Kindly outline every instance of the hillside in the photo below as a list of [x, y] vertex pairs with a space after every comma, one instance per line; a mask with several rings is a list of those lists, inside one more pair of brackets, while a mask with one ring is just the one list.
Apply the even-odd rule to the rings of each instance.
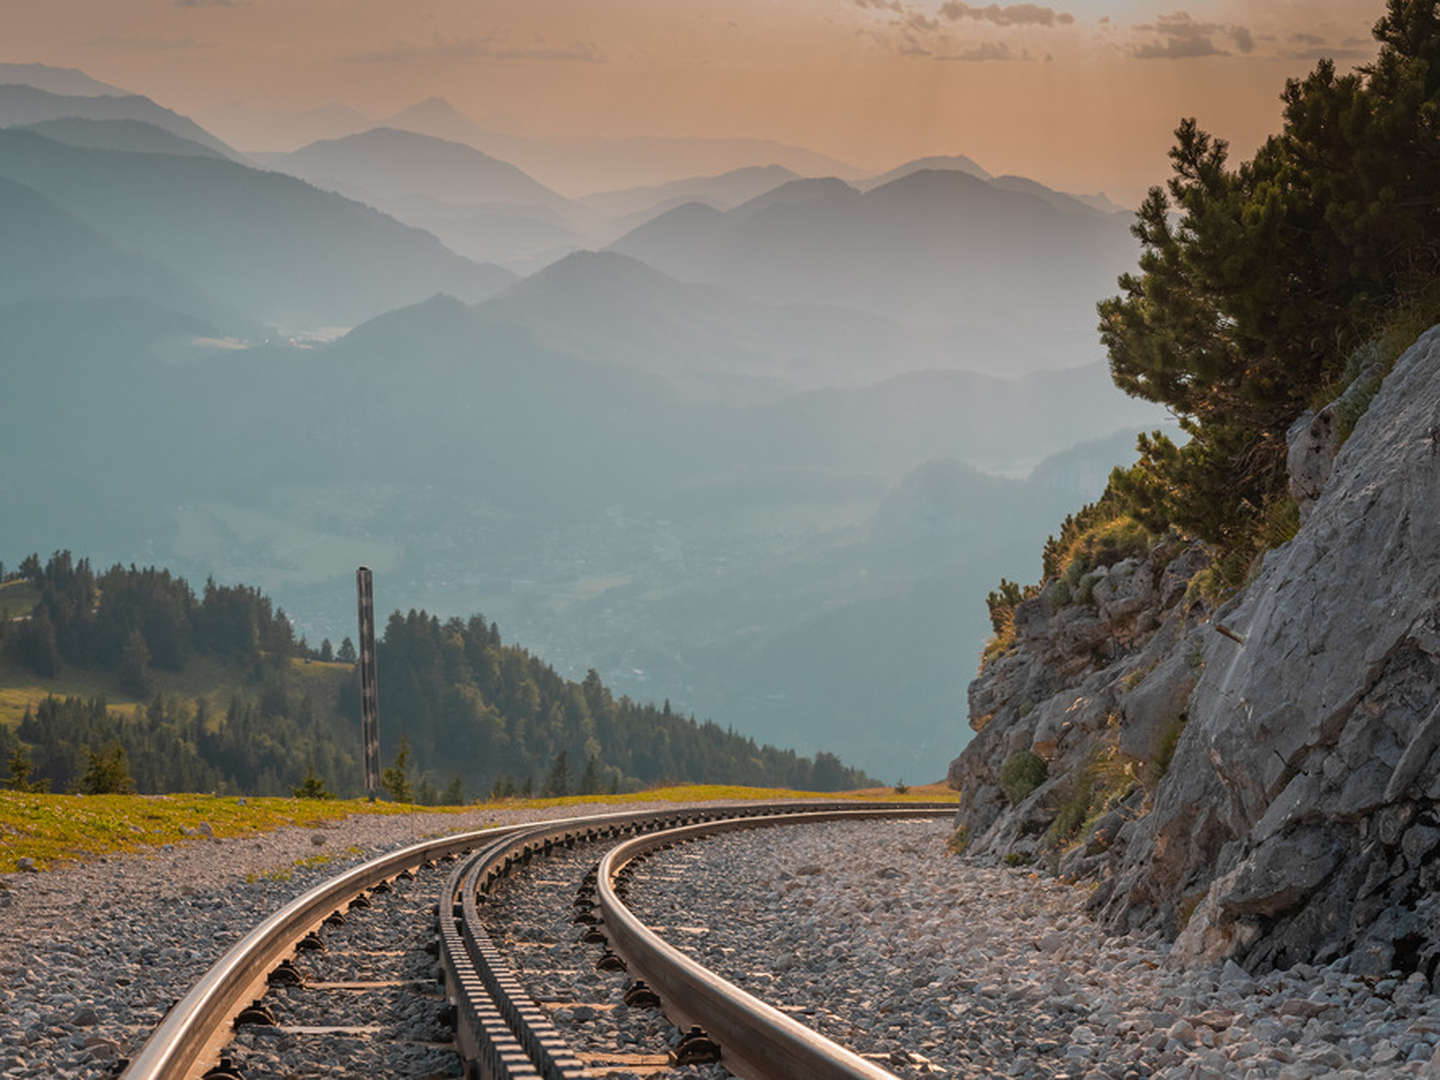
[[211, 307], [211, 301], [159, 262], [122, 250], [113, 242], [30, 187], [0, 177], [0, 295], [7, 305], [28, 301], [85, 300], [113, 297], [130, 297], [201, 313]]
[[96, 120], [67, 117], [25, 125], [25, 129], [57, 142], [77, 147], [156, 154], [169, 154], [224, 158], [224, 154], [199, 142], [172, 133], [151, 123], [130, 119]]
[[288, 177], [213, 158], [133, 153], [66, 146], [28, 131], [0, 130], [0, 176], [46, 193], [46, 198], [123, 248], [149, 258], [248, 315], [297, 329], [353, 324], [378, 312], [444, 290], [479, 300], [510, 280], [503, 271], [471, 262], [444, 248], [435, 238], [359, 204]]
[[[19, 581], [38, 596], [27, 618], [0, 623], [0, 760], [22, 755], [33, 768], [32, 778], [62, 789], [76, 785], [96, 755], [118, 759], [141, 791], [212, 790], [281, 795], [310, 771], [335, 792], [353, 792], [358, 780], [354, 738], [360, 704], [349, 638], [335, 652], [327, 640], [316, 650], [294, 637], [287, 618], [255, 589], [207, 584], [200, 594], [166, 571], [117, 566], [99, 573], [62, 551], [43, 566], [32, 555], [0, 591], [10, 593]], [[581, 683], [569, 682], [523, 648], [503, 645], [496, 627], [479, 617], [445, 622], [413, 610], [390, 615], [378, 651], [379, 674], [386, 691], [385, 758], [396, 756], [402, 738], [409, 749], [422, 802], [436, 802], [438, 786], [454, 780], [473, 793], [500, 789], [568, 794], [570, 781], [557, 780], [568, 758], [584, 792], [630, 790], [664, 779], [843, 790], [871, 782], [827, 753], [805, 759], [670, 711], [613, 698], [593, 672]]]
[[94, 121], [128, 120], [147, 123], [188, 141], [197, 143], [228, 159], [239, 160], [238, 153], [190, 119], [162, 106], [142, 95], [80, 95], [72, 93], [50, 93], [33, 85], [0, 84], [0, 127], [20, 126], [73, 118]]

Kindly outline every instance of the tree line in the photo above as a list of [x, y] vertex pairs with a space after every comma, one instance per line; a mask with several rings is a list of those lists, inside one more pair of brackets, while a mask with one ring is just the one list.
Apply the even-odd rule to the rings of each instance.
[[[255, 794], [359, 794], [359, 675], [342, 667], [309, 668], [307, 661], [355, 662], [355, 649], [347, 637], [336, 651], [327, 640], [316, 650], [296, 635], [286, 614], [256, 588], [207, 583], [200, 592], [164, 569], [115, 566], [97, 574], [88, 561], [61, 550], [43, 564], [31, 554], [16, 574], [39, 593], [28, 618], [0, 626], [0, 650], [40, 678], [57, 679], [56, 693], [27, 711], [16, 728], [0, 725], [0, 784], [8, 762], [10, 787], [67, 790], [209, 791]], [[614, 697], [592, 669], [581, 682], [566, 679], [524, 648], [503, 643], [498, 627], [480, 616], [444, 621], [423, 611], [391, 614], [377, 649], [386, 789], [392, 798], [431, 803], [464, 801], [479, 795], [576, 794], [634, 790], [662, 782], [730, 783], [832, 790], [869, 785], [873, 781], [827, 752], [806, 758], [671, 710]], [[139, 704], [119, 711], [100, 697], [64, 695], [64, 674], [70, 667], [106, 674]], [[224, 693], [194, 697], [161, 691], [166, 674], [183, 675], [199, 658], [220, 665]]]

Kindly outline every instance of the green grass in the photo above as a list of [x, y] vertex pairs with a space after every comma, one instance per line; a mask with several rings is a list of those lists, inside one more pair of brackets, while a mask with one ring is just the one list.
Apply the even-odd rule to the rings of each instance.
[[23, 616], [28, 616], [41, 595], [30, 583], [22, 580], [13, 580], [8, 582], [0, 583], [0, 619], [12, 619]]
[[[315, 827], [356, 814], [460, 813], [476, 810], [522, 810], [589, 804], [621, 805], [642, 802], [695, 802], [716, 800], [847, 799], [898, 803], [959, 800], [956, 793], [939, 784], [914, 787], [904, 796], [887, 787], [835, 793], [719, 785], [683, 785], [613, 796], [576, 796], [546, 799], [511, 799], [449, 807], [333, 799], [323, 800], [248, 796], [243, 803], [235, 797], [193, 794], [92, 796], [20, 793], [0, 789], [0, 873], [15, 871], [18, 857], [31, 857], [42, 870], [66, 862], [84, 862], [109, 854], [137, 852], [196, 840], [187, 830], [207, 822], [216, 837], [245, 836], [289, 826]], [[320, 865], [337, 856], [321, 853], [266, 872], [265, 876], [289, 875], [294, 869]]]
[[897, 794], [891, 787], [880, 787], [844, 792], [819, 792], [777, 788], [761, 788], [736, 785], [704, 785], [693, 784], [663, 787], [616, 795], [582, 795], [546, 798], [513, 798], [493, 800], [475, 804], [476, 808], [499, 810], [523, 810], [591, 804], [618, 805], [648, 802], [697, 802], [727, 800], [770, 801], [797, 799], [874, 801], [902, 803], [913, 802], [958, 802], [959, 794], [941, 784], [911, 786], [905, 794]]
[[355, 814], [399, 815], [420, 812], [461, 812], [469, 807], [429, 807], [359, 800], [308, 800], [267, 797], [239, 798], [195, 794], [90, 796], [22, 793], [0, 790], [0, 872], [14, 872], [18, 857], [31, 857], [42, 870], [63, 862], [87, 861], [104, 855], [153, 849], [162, 845], [193, 842], [195, 837], [183, 831], [207, 822], [216, 837], [244, 836], [291, 826], [314, 827]]

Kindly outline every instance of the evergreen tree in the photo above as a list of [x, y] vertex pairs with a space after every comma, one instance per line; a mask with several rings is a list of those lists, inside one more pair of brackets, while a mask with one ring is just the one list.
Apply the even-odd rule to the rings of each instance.
[[561, 750], [554, 759], [543, 790], [546, 796], [561, 797], [570, 795], [571, 780], [567, 754], [566, 750]]
[[139, 698], [148, 697], [153, 691], [153, 680], [149, 667], [150, 654], [143, 635], [137, 629], [132, 631], [123, 648], [117, 673], [120, 685], [130, 693]]
[[578, 794], [599, 794], [601, 789], [599, 762], [594, 754], [587, 757], [587, 761], [579, 782]]
[[327, 636], [322, 641], [319, 654], [319, 659], [323, 662], [332, 662], [334, 659], [334, 652], [330, 641]]
[[1099, 305], [1100, 327], [1115, 383], [1130, 394], [1163, 404], [1177, 416], [1190, 441], [1182, 446], [1158, 433], [1140, 440], [1141, 460], [1133, 470], [1116, 472], [1111, 483], [1141, 522], [1155, 531], [1170, 524], [1220, 546], [1225, 576], [1238, 582], [1262, 542], [1270, 509], [1286, 498], [1286, 428], [1319, 395], [1339, 389], [1349, 358], [1395, 311], [1427, 295], [1440, 273], [1440, 205], [1434, 182], [1440, 171], [1440, 17], [1435, 0], [1390, 0], [1374, 34], [1382, 46], [1376, 61], [1342, 76], [1329, 59], [1285, 86], [1283, 129], [1237, 170], [1229, 166], [1227, 145], [1186, 118], [1176, 130], [1169, 185], [1151, 190], [1132, 229], [1143, 247], [1138, 272], [1120, 278], [1121, 295]]
[[293, 795], [298, 798], [317, 799], [328, 799], [333, 797], [332, 793], [327, 789], [322, 779], [315, 771], [313, 759], [307, 765], [306, 772], [300, 785], [293, 789]]
[[8, 775], [4, 782], [9, 788], [17, 792], [40, 793], [48, 791], [50, 786], [49, 779], [33, 779], [34, 768], [32, 763], [22, 750], [17, 748], [10, 756], [8, 764]]
[[355, 647], [350, 638], [347, 636], [343, 638], [336, 657], [339, 662], [353, 664], [357, 661], [357, 655]]
[[401, 735], [393, 765], [382, 770], [381, 785], [392, 801], [406, 803], [414, 802], [414, 791], [409, 777], [410, 757], [410, 748], [407, 736]]
[[453, 776], [442, 797], [443, 804], [454, 806], [465, 805], [465, 800], [463, 784], [461, 776], [457, 773]]
[[124, 746], [118, 741], [112, 741], [97, 754], [85, 748], [86, 766], [76, 788], [83, 794], [130, 794], [136, 791], [135, 782], [130, 773], [127, 755]]

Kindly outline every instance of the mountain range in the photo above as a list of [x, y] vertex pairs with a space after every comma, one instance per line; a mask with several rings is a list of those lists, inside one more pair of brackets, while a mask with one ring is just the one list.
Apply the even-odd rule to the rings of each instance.
[[[1030, 552], [1162, 416], [1115, 391], [1097, 357], [1093, 306], [1134, 253], [1121, 215], [1020, 178], [995, 177], [964, 156], [917, 161], [878, 178], [751, 143], [706, 144], [684, 159], [678, 141], [579, 146], [588, 153], [635, 151], [635, 177], [566, 187], [479, 140], [419, 134], [393, 124], [245, 163], [192, 122], [143, 98], [0, 88], [8, 127], [0, 131], [0, 308], [10, 365], [0, 420], [17, 467], [0, 472], [0, 544], [12, 551], [74, 549], [265, 586], [316, 640], [353, 632], [348, 572], [364, 562], [399, 602], [447, 614], [486, 610], [571, 676], [594, 666], [622, 694], [674, 703], [769, 740], [833, 749], [872, 771], [921, 779], [942, 767], [986, 620], [981, 598], [999, 577], [1031, 578]], [[50, 87], [90, 90], [73, 75], [47, 73]], [[483, 261], [501, 250], [524, 277]]]
[[233, 160], [241, 158], [238, 153], [190, 119], [162, 106], [141, 95], [102, 95], [94, 96], [54, 93], [23, 84], [0, 84], [0, 127], [12, 127], [65, 119], [77, 119], [95, 121], [125, 120], [145, 122], [186, 140], [197, 143]]
[[357, 203], [317, 189], [297, 179], [216, 158], [123, 152], [67, 146], [27, 130], [0, 129], [0, 176], [44, 193], [49, 201], [123, 249], [155, 261], [214, 299], [257, 320], [298, 328], [351, 325], [378, 312], [444, 290], [475, 299], [486, 297], [513, 280], [507, 272], [467, 260], [445, 248], [432, 236]]

